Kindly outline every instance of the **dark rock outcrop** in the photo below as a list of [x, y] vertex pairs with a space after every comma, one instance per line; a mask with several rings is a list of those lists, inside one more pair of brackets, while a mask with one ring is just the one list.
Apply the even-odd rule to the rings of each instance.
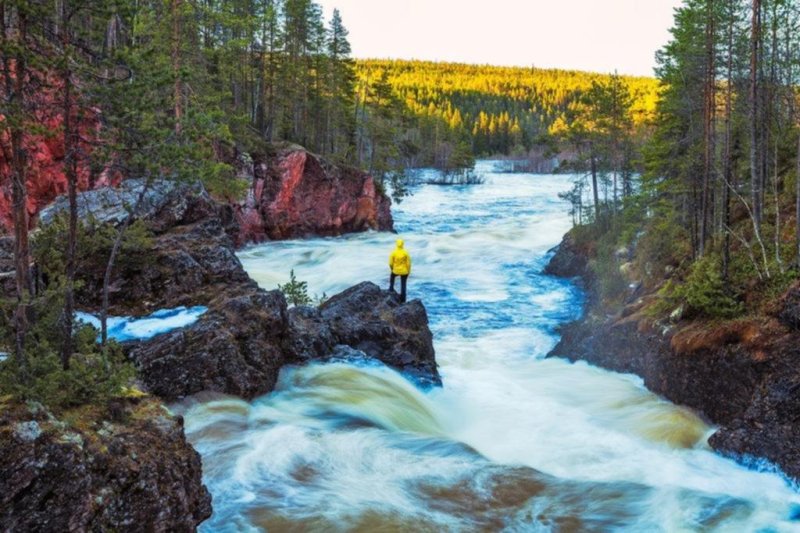
[[[138, 204], [137, 216], [144, 219], [169, 218], [169, 213], [162, 212], [166, 209], [174, 213], [172, 218], [176, 220], [184, 216], [188, 204], [176, 200], [181, 197], [189, 197], [186, 193], [187, 189], [194, 189], [198, 194], [203, 190], [197, 186], [191, 187], [167, 180], [158, 180], [148, 184], [142, 179], [125, 180], [117, 187], [106, 187], [81, 193], [77, 197], [78, 217], [84, 221], [92, 217], [98, 222], [119, 225], [127, 219], [130, 209]], [[54, 202], [43, 209], [39, 214], [40, 225], [49, 225], [59, 215], [68, 213], [68, 200], [66, 196], [59, 196]]]
[[392, 367], [412, 375], [426, 384], [440, 385], [441, 381], [436, 368], [434, 348], [426, 311], [421, 301], [415, 299], [402, 305], [396, 294], [382, 290], [374, 283], [364, 282], [332, 297], [320, 307], [320, 314], [339, 344], [349, 346]]
[[[800, 420], [800, 376], [796, 372], [792, 375], [782, 376], [776, 379], [764, 379], [756, 390], [749, 407], [742, 416], [725, 425], [710, 438], [709, 442], [715, 449], [747, 462], [753, 459], [763, 458], [778, 466], [789, 476], [795, 480], [800, 480]], [[794, 362], [799, 360], [796, 350]]]
[[181, 419], [169, 416], [156, 402], [143, 401], [138, 405], [116, 406], [115, 415], [102, 422], [94, 422], [91, 428], [78, 429], [55, 418], [41, 408], [31, 409], [21, 406], [4, 406], [0, 414], [0, 531], [194, 531], [197, 525], [211, 515], [211, 496], [201, 482], [201, 457], [185, 440]]
[[589, 275], [588, 263], [592, 256], [591, 250], [580, 247], [572, 234], [567, 232], [562, 241], [556, 249], [554, 254], [544, 269], [544, 273], [555, 276], [568, 278], [579, 277], [583, 278]]
[[[110, 297], [112, 314], [125, 315], [145, 314], [167, 307], [205, 305], [209, 310], [190, 326], [142, 342], [128, 343], [126, 348], [147, 391], [169, 401], [207, 390], [251, 398], [273, 390], [281, 366], [331, 358], [339, 345], [349, 346], [404, 372], [427, 384], [440, 384], [425, 307], [418, 300], [401, 305], [397, 297], [367, 282], [330, 299], [321, 309], [295, 308], [288, 311], [285, 298], [279, 291], [265, 292], [249, 277], [236, 256], [234, 242], [229, 235], [237, 232], [230, 207], [216, 203], [200, 186], [155, 183], [139, 216], [154, 233], [150, 260], [116, 272]], [[124, 205], [139, 195], [143, 183], [131, 183], [119, 192], [95, 191], [79, 194], [79, 205], [104, 223], [119, 224], [124, 218]], [[80, 307], [91, 310], [100, 308], [102, 273], [81, 271]], [[41, 216], [47, 224], [64, 205], [61, 201]]]
[[332, 297], [317, 309], [303, 306], [289, 309], [289, 329], [283, 345], [286, 354], [295, 364], [315, 360], [368, 358], [377, 360], [410, 376], [423, 386], [441, 385], [435, 360], [435, 354], [425, 306], [418, 299], [402, 304], [395, 293], [384, 291], [371, 282], [363, 282]]
[[333, 297], [320, 308], [296, 307], [287, 311], [285, 299], [280, 292], [255, 289], [240, 295], [223, 295], [209, 304], [210, 310], [192, 326], [129, 345], [129, 355], [136, 363], [141, 378], [149, 391], [167, 400], [173, 400], [204, 391], [214, 391], [251, 398], [273, 390], [281, 366], [338, 358], [343, 346], [347, 346], [400, 371], [427, 385], [442, 384], [436, 368], [432, 338], [424, 306], [417, 299], [402, 305], [396, 296], [370, 283], [362, 283]]
[[[426, 311], [419, 300], [401, 305], [396, 297], [372, 284], [364, 284], [331, 299], [321, 310], [306, 308], [287, 309], [287, 302], [281, 292], [261, 290], [243, 269], [226, 227], [231, 225], [231, 211], [225, 206], [214, 202], [200, 186], [155, 183], [139, 216], [153, 232], [151, 259], [116, 272], [110, 297], [112, 313], [121, 315], [142, 314], [163, 308], [203, 305], [209, 310], [189, 327], [158, 336], [146, 342], [129, 343], [126, 348], [147, 390], [168, 401], [209, 390], [251, 398], [273, 390], [281, 366], [329, 358], [338, 345], [348, 345], [428, 383], [439, 383]], [[95, 191], [79, 194], [79, 204], [103, 223], [118, 224], [125, 218], [124, 206], [143, 189], [141, 181], [117, 192]], [[100, 308], [102, 272], [81, 271], [80, 306], [90, 310]], [[48, 224], [64, 206], [60, 201], [41, 217]]]
[[[800, 338], [796, 329], [800, 292], [793, 288], [784, 298], [775, 316], [716, 323], [684, 320], [672, 325], [655, 322], [646, 311], [654, 296], [643, 296], [613, 316], [608, 316], [597, 299], [589, 299], [585, 317], [561, 328], [561, 340], [549, 356], [586, 361], [611, 370], [640, 375], [649, 389], [676, 403], [694, 408], [721, 427], [709, 440], [710, 445], [720, 452], [750, 464], [759, 459], [766, 459], [795, 480], [800, 480]], [[594, 290], [591, 278], [587, 276], [589, 292]]]
[[305, 306], [292, 307], [288, 312], [288, 330], [283, 345], [285, 351], [290, 360], [299, 363], [321, 359], [332, 353], [337, 343], [329, 324], [325, 321], [317, 308]]
[[281, 367], [290, 361], [284, 353], [282, 345], [288, 326], [285, 298], [277, 291], [267, 292], [254, 287], [239, 294], [223, 294], [208, 303], [209, 310], [192, 326], [164, 334], [145, 342], [132, 343], [128, 347], [128, 355], [135, 363], [140, 377], [148, 391], [166, 400], [173, 400], [206, 390], [222, 392], [249, 398], [268, 392], [274, 387]]
[[[153, 233], [152, 249], [147, 251], [147, 259], [125, 269], [116, 268], [109, 295], [112, 314], [145, 314], [161, 308], [200, 304], [206, 305], [221, 293], [244, 286], [254, 289], [255, 285], [243, 270], [235, 253], [234, 244], [227, 231], [232, 222], [232, 212], [229, 207], [215, 202], [201, 186], [166, 182], [155, 182], [148, 187], [137, 215]], [[127, 216], [126, 205], [134, 204], [145, 185], [142, 180], [130, 180], [118, 189], [101, 189], [78, 194], [79, 212], [85, 216], [91, 215], [96, 222], [117, 225], [123, 222]], [[88, 310], [97, 309], [101, 306], [102, 284], [106, 257], [83, 266], [78, 275], [82, 278], [77, 300]], [[66, 201], [61, 198], [41, 213], [41, 221], [44, 226], [67, 209]]]
[[256, 155], [241, 173], [251, 181], [246, 199], [233, 207], [240, 227], [235, 239], [239, 245], [250, 242], [311, 236], [331, 236], [368, 230], [393, 230], [389, 198], [379, 190], [373, 177], [355, 168], [332, 164], [298, 146], [289, 145], [282, 147], [273, 147], [274, 151], [268, 155]]

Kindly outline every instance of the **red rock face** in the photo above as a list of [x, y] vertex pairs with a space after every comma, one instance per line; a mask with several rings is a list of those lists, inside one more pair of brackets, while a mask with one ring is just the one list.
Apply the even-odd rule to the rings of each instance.
[[294, 148], [285, 150], [263, 162], [255, 164], [253, 183], [245, 200], [236, 207], [237, 219], [241, 229], [237, 240], [239, 245], [271, 239], [284, 239], [308, 236], [331, 236], [369, 230], [392, 230], [393, 226], [390, 210], [390, 201], [386, 195], [379, 192], [372, 177], [356, 169], [335, 166], [302, 149]]
[[[332, 236], [368, 230], [392, 230], [393, 226], [388, 196], [378, 191], [372, 177], [356, 169], [333, 165], [298, 147], [285, 149], [274, 156], [262, 159], [242, 172], [253, 181], [245, 199], [233, 207], [240, 229], [234, 239], [239, 246], [247, 243], [310, 236]], [[39, 117], [38, 122], [46, 126], [51, 133], [25, 136], [24, 142], [29, 155], [27, 177], [28, 199], [27, 207], [32, 227], [39, 212], [67, 190], [67, 180], [64, 170], [65, 154], [61, 130], [62, 118], [57, 112], [57, 101], [52, 97], [51, 106], [42, 107], [54, 114]], [[14, 229], [11, 206], [11, 168], [0, 150], [0, 233]], [[120, 176], [109, 176], [107, 171], [91, 177], [86, 160], [78, 164], [79, 191], [118, 184]], [[82, 139], [96, 137], [97, 119], [88, 120], [85, 113], [81, 125]], [[92, 147], [81, 146], [82, 153], [88, 154]]]
[[[40, 91], [36, 96], [35, 123], [47, 132], [25, 133], [23, 139], [24, 148], [27, 153], [27, 209], [31, 226], [35, 225], [35, 217], [38, 212], [53, 201], [58, 195], [67, 193], [67, 179], [64, 171], [65, 155], [62, 130], [63, 119], [59, 101], [61, 97], [58, 80], [50, 79], [50, 88]], [[89, 141], [95, 138], [99, 123], [97, 119], [98, 109], [82, 109], [79, 114], [76, 107], [75, 120], [79, 122], [82, 141], [79, 152], [84, 155], [78, 162], [78, 187], [81, 191], [118, 182], [118, 178], [113, 179], [105, 172], [91, 177], [87, 160], [92, 148]], [[4, 150], [0, 150], [0, 232], [13, 230], [11, 179], [11, 167]], [[10, 147], [7, 137], [0, 140], [5, 147]]]

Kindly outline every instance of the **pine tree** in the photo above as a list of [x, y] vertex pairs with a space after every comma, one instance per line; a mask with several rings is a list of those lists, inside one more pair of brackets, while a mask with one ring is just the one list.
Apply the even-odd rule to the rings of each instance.
[[330, 63], [330, 73], [328, 81], [328, 93], [330, 97], [326, 127], [326, 133], [327, 141], [326, 152], [344, 159], [351, 152], [353, 143], [353, 117], [355, 86], [355, 76], [353, 60], [350, 58], [351, 48], [348, 38], [348, 32], [344, 26], [339, 10], [335, 9], [329, 26], [327, 52]]

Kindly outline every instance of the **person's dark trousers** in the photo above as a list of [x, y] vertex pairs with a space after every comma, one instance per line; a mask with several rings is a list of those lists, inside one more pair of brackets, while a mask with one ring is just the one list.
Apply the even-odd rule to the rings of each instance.
[[[407, 283], [408, 275], [399, 275], [401, 282], [401, 295], [400, 293], [401, 302], [405, 303], [407, 294]], [[393, 291], [395, 290], [395, 278], [399, 276], [391, 272], [390, 279], [390, 290]]]

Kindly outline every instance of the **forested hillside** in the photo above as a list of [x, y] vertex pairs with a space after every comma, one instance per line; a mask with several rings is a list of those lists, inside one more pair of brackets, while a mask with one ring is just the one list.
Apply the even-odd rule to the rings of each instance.
[[[800, 4], [795, 0], [689, 0], [677, 11], [671, 40], [658, 54], [657, 72], [662, 88], [651, 130], [641, 143], [635, 141], [634, 129], [612, 102], [630, 103], [614, 96], [614, 87], [598, 88], [596, 98], [588, 100], [585, 111], [562, 124], [562, 135], [583, 147], [584, 158], [577, 158], [588, 177], [578, 179], [571, 198], [579, 227], [573, 234], [591, 246], [597, 255], [594, 266], [602, 282], [603, 296], [610, 300], [624, 299], [624, 288], [630, 280], [642, 280], [647, 288], [659, 287], [661, 313], [708, 318], [729, 318], [763, 311], [795, 280], [800, 262], [800, 120], [800, 32]], [[614, 253], [620, 246], [638, 250], [623, 274]], [[642, 174], [626, 173], [625, 160], [641, 160]], [[633, 184], [617, 187], [617, 176], [628, 176]]]
[[[564, 240], [548, 271], [586, 279], [589, 296], [586, 317], [562, 329], [562, 341], [552, 354], [586, 361], [612, 370], [639, 374], [648, 388], [677, 403], [697, 409], [721, 428], [708, 439], [710, 447], [757, 470], [780, 470], [795, 483], [800, 478], [798, 372], [800, 313], [800, 1], [794, 0], [688, 0], [676, 12], [671, 40], [657, 55], [657, 73], [663, 88], [650, 133], [638, 144], [627, 121], [618, 111], [621, 100], [613, 86], [600, 88], [583, 113], [562, 125], [563, 136], [581, 144], [583, 157], [576, 160], [588, 174], [579, 176], [571, 195], [577, 224]], [[642, 173], [626, 171], [627, 152], [642, 163]], [[618, 176], [624, 176], [632, 186], [617, 188]]]
[[556, 121], [580, 105], [593, 84], [609, 82], [612, 78], [621, 80], [629, 94], [631, 102], [630, 115], [637, 126], [652, 119], [658, 94], [658, 85], [655, 79], [548, 69], [507, 67], [397, 60], [359, 60], [357, 64], [357, 97], [359, 102], [370, 102], [380, 98], [377, 90], [388, 83], [403, 110], [394, 127], [399, 138], [399, 154], [407, 166], [433, 165], [442, 168], [458, 167], [471, 156], [507, 155], [524, 156], [533, 148], [542, 148], [552, 144], [551, 128]]

